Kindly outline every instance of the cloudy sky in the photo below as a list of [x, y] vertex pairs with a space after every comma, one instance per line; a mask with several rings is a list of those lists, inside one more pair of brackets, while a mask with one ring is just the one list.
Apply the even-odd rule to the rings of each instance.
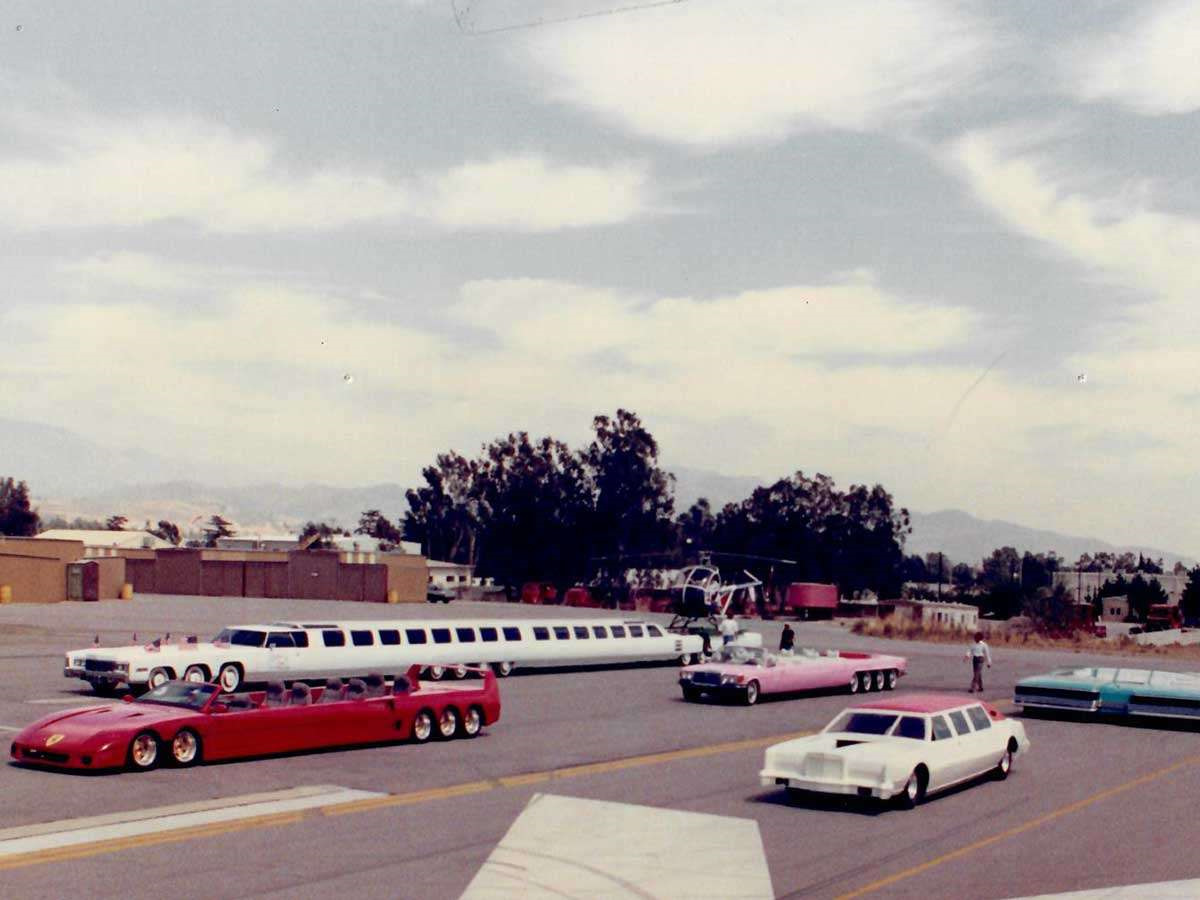
[[262, 477], [343, 485], [413, 480], [435, 453], [451, 447], [472, 456], [484, 441], [516, 429], [585, 443], [593, 415], [635, 409], [659, 440], [666, 464], [772, 479], [800, 469], [889, 487], [899, 502], [924, 512], [949, 507], [1044, 528], [1193, 552], [1200, 546], [1197, 351], [1200, 336], [1199, 3], [798, 2], [695, 0], [637, 6], [636, 0], [391, 0], [387, 2], [14, 2], [0, 12], [0, 335], [0, 417], [70, 427], [101, 443], [127, 442], [226, 468], [231, 482]]

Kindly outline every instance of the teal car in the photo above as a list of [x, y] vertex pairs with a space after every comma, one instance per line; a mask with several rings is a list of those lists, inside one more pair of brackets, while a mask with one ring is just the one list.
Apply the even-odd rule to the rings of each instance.
[[1020, 680], [1015, 687], [1014, 702], [1026, 709], [1060, 710], [1103, 715], [1164, 717], [1190, 719], [1200, 719], [1200, 674], [1126, 668], [1089, 667], [1085, 668], [1061, 668], [1044, 675], [1034, 676]]

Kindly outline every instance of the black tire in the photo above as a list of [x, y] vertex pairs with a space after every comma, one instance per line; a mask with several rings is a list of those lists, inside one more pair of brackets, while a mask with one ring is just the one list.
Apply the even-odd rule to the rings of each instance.
[[745, 703], [748, 707], [756, 704], [758, 700], [760, 692], [760, 688], [759, 684], [756, 680], [752, 680], [746, 685]]
[[443, 740], [448, 740], [454, 737], [458, 733], [461, 717], [456, 708], [448, 705], [442, 712], [437, 721], [437, 726], [438, 736]]
[[194, 683], [206, 683], [209, 679], [209, 674], [206, 668], [202, 665], [191, 665], [186, 668], [183, 676], [183, 680]]
[[427, 742], [431, 739], [434, 729], [434, 717], [432, 711], [428, 709], [421, 709], [414, 717], [411, 733], [412, 738], [415, 743], [422, 744]]
[[461, 737], [469, 739], [477, 736], [484, 724], [484, 715], [482, 709], [476, 705], [472, 705], [467, 710], [459, 724], [459, 733]]
[[226, 663], [220, 667], [217, 678], [217, 680], [223, 692], [228, 693], [235, 693], [242, 683], [242, 672], [238, 665], [231, 663]]
[[127, 755], [128, 766], [135, 771], [148, 771], [153, 769], [158, 765], [161, 747], [157, 737], [153, 732], [145, 731], [137, 734], [130, 743]]
[[165, 667], [155, 667], [150, 672], [147, 678], [147, 689], [152, 690], [161, 686], [171, 680], [171, 674]]
[[993, 771], [994, 779], [1002, 781], [1007, 779], [1013, 765], [1014, 755], [1011, 749], [1006, 748], [1001, 758]]
[[926, 780], [921, 769], [917, 768], [912, 772], [903, 789], [896, 799], [897, 805], [903, 809], [912, 809], [924, 800], [926, 788]]
[[170, 750], [173, 764], [178, 767], [185, 768], [200, 762], [202, 755], [202, 750], [199, 736], [190, 729], [186, 728], [180, 730], [171, 741]]

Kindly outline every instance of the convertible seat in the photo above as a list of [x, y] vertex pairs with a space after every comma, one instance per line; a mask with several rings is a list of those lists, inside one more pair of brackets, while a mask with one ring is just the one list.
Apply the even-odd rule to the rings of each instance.
[[241, 711], [257, 709], [259, 707], [249, 697], [239, 696], [235, 696], [228, 701], [227, 706], [230, 711]]
[[303, 682], [294, 682], [291, 687], [289, 697], [289, 705], [308, 705], [312, 703], [312, 695], [309, 686]]
[[407, 675], [398, 675], [394, 677], [393, 686], [393, 695], [406, 695], [412, 691], [412, 684]]
[[343, 686], [341, 680], [337, 678], [332, 678], [327, 680], [324, 688], [317, 702], [321, 703], [336, 702], [342, 700]]
[[345, 692], [344, 699], [351, 700], [361, 700], [367, 698], [367, 689], [366, 685], [362, 679], [354, 678], [348, 681]]
[[368, 675], [363, 679], [366, 690], [366, 696], [369, 698], [386, 696], [387, 692], [384, 677], [380, 674], [373, 673]]
[[285, 687], [282, 681], [272, 681], [267, 683], [263, 707], [277, 707], [285, 705], [286, 701], [285, 694]]

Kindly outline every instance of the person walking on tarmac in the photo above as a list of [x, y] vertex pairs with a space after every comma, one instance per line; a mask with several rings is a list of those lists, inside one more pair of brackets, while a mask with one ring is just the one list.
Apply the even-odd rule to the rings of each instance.
[[780, 640], [779, 649], [780, 653], [789, 654], [793, 652], [795, 637], [795, 633], [790, 624], [786, 622]]
[[989, 645], [984, 640], [983, 632], [975, 632], [974, 637], [974, 643], [969, 647], [964, 659], [970, 659], [973, 671], [973, 676], [969, 692], [983, 691], [982, 670], [985, 663], [990, 669], [992, 662]]

